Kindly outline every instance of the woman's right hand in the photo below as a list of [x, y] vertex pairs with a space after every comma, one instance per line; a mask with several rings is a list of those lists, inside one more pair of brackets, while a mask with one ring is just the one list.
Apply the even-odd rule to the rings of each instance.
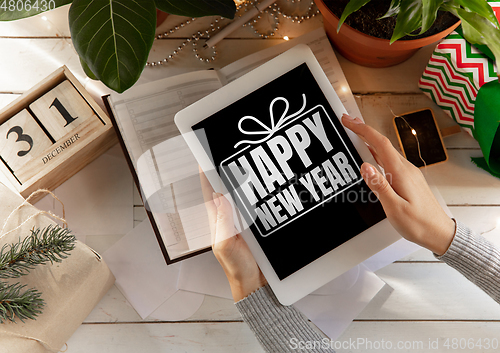
[[435, 198], [420, 170], [402, 156], [393, 146], [391, 141], [371, 127], [365, 124], [358, 118], [354, 119], [345, 114], [342, 118], [342, 123], [359, 136], [368, 144], [374, 158], [385, 169], [386, 177], [370, 164], [366, 162], [361, 166], [361, 173], [366, 183], [379, 199], [389, 220], [394, 227], [403, 237], [428, 249], [438, 255], [444, 254], [447, 250], [453, 239], [455, 232], [455, 223], [444, 211]]

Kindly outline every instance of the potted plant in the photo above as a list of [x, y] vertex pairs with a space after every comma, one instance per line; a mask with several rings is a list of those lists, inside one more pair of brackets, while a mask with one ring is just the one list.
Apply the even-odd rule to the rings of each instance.
[[[345, 22], [351, 14], [362, 11], [371, 0], [350, 0], [343, 9], [340, 18], [334, 13], [332, 3], [342, 2], [338, 0], [315, 0], [324, 18], [325, 29], [330, 39], [338, 51], [349, 60], [365, 66], [376, 67], [386, 67], [400, 63], [412, 56], [417, 50], [446, 36], [460, 24], [460, 18], [466, 39], [474, 44], [486, 44], [494, 54], [498, 61], [500, 57], [500, 32], [498, 28], [498, 21], [491, 7], [486, 0], [435, 0], [431, 1], [421, 0], [374, 0], [371, 5], [379, 4], [385, 6], [385, 13], [377, 19], [383, 21], [392, 20], [393, 24], [392, 35], [390, 39], [382, 39], [368, 35], [349, 26]], [[456, 16], [457, 21], [441, 32], [421, 38], [431, 27], [438, 17], [438, 11], [447, 12]], [[412, 39], [408, 37], [420, 35], [419, 39]], [[374, 17], [372, 12], [368, 16]]]
[[142, 0], [138, 1], [122, 0], [36, 0], [27, 1], [4, 2], [0, 11], [0, 21], [8, 21], [29, 17], [71, 3], [69, 14], [69, 23], [73, 43], [85, 72], [91, 78], [100, 80], [107, 86], [117, 92], [123, 92], [132, 86], [139, 78], [144, 68], [155, 37], [157, 14], [157, 9], [167, 13], [183, 16], [198, 17], [216, 15], [234, 19], [236, 8], [234, 0]]

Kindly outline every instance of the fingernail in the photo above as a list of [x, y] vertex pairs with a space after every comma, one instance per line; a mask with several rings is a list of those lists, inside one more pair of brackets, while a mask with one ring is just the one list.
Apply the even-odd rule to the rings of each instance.
[[361, 119], [357, 118], [353, 118], [347, 114], [344, 113], [342, 117], [346, 119], [347, 121], [357, 124], [361, 124], [364, 122]]
[[219, 198], [220, 196], [219, 194], [214, 192], [213, 195], [213, 200], [217, 208], [220, 206], [220, 202], [221, 203]]
[[372, 165], [368, 164], [364, 164], [362, 167], [362, 171], [363, 175], [367, 177], [368, 178], [372, 178], [375, 176], [376, 172], [375, 168]]

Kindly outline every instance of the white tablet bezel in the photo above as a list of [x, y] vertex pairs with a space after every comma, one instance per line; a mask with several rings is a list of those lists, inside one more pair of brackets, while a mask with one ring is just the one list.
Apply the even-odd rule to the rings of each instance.
[[[336, 114], [339, 118], [347, 112], [331, 85], [308, 45], [300, 44], [282, 54], [243, 76], [177, 113], [175, 117], [175, 123], [198, 162], [204, 171], [214, 170], [214, 166], [202, 145], [194, 133], [192, 127], [194, 125], [298, 66], [306, 63], [313, 76]], [[391, 225], [387, 218], [361, 233], [284, 279], [280, 280], [250, 229], [243, 230], [242, 234], [266, 279], [280, 302], [285, 305], [290, 305], [362, 262], [401, 238]], [[367, 161], [376, 166], [377, 164], [363, 141], [351, 131], [344, 128], [363, 161]], [[221, 180], [215, 173], [208, 173], [207, 177], [216, 191], [221, 192], [228, 196], [230, 202], [235, 205], [228, 193]]]

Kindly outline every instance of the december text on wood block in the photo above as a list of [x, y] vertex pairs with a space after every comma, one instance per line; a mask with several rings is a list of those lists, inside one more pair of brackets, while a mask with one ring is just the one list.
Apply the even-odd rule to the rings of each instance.
[[27, 110], [25, 109], [0, 125], [0, 155], [3, 161], [15, 176], [22, 167], [28, 165], [30, 161], [52, 145], [52, 143], [45, 133]]
[[73, 86], [70, 81], [66, 80], [61, 83], [38, 99], [30, 105], [31, 110], [55, 141], [58, 141], [83, 124], [95, 124], [102, 125], [102, 123], [88, 104]]

